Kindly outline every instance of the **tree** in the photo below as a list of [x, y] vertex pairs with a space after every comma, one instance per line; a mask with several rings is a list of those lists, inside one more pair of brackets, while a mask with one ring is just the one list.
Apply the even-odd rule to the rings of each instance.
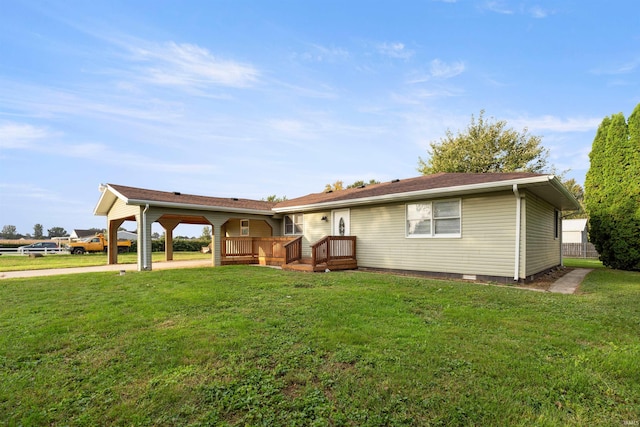
[[33, 238], [36, 239], [42, 239], [44, 236], [43, 229], [43, 225], [38, 223], [34, 225], [34, 229]]
[[280, 197], [274, 194], [262, 199], [262, 201], [273, 202], [277, 203], [279, 202], [286, 201], [288, 197], [284, 196]]
[[7, 239], [13, 239], [18, 238], [17, 230], [16, 226], [12, 225], [4, 225], [0, 234], [2, 238]]
[[338, 180], [334, 182], [336, 183], [330, 184], [326, 184], [324, 191], [325, 192], [339, 191], [344, 189], [343, 182], [344, 181]]
[[368, 185], [379, 184], [380, 182], [374, 179], [372, 179], [367, 182], [366, 182], [362, 180], [355, 181], [354, 183], [346, 187], [349, 188], [355, 188], [362, 187]]
[[429, 157], [425, 160], [420, 157], [418, 171], [425, 175], [441, 172], [459, 172], [474, 173], [497, 172], [542, 172], [549, 167], [547, 163], [548, 150], [541, 146], [541, 137], [530, 135], [525, 127], [521, 133], [507, 127], [506, 121], [496, 121], [492, 118], [485, 121], [483, 109], [477, 119], [472, 115], [471, 122], [464, 132], [459, 132], [455, 135], [448, 129], [444, 138], [439, 141], [430, 143]]
[[605, 117], [599, 127], [593, 142], [590, 157], [590, 167], [585, 179], [585, 206], [589, 216], [589, 237], [596, 248], [604, 265], [613, 268], [627, 270], [640, 270], [640, 184], [637, 177], [640, 176], [640, 103], [626, 121], [622, 112], [609, 117]]
[[205, 226], [202, 231], [201, 238], [201, 239], [208, 240], [210, 241], [212, 236], [211, 233], [211, 229], [209, 226]]
[[344, 183], [341, 179], [332, 184], [326, 184], [324, 192], [335, 191], [339, 191], [345, 189], [357, 188], [363, 186], [375, 184], [379, 184], [380, 182], [374, 179], [370, 179], [367, 183], [363, 180], [359, 180], [345, 187], [344, 188]]
[[49, 238], [60, 237], [67, 237], [68, 235], [67, 231], [64, 228], [60, 227], [53, 227], [50, 229], [48, 229], [48, 236]]
[[567, 180], [563, 181], [563, 184], [567, 189], [576, 199], [579, 203], [581, 207], [579, 211], [563, 212], [562, 217], [567, 219], [582, 218], [587, 218], [584, 206], [584, 190], [582, 186], [577, 183], [575, 179], [572, 178]]

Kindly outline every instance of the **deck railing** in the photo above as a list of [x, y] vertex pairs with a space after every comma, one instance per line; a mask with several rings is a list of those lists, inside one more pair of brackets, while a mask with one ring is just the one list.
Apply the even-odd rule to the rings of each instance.
[[299, 237], [290, 241], [284, 245], [285, 253], [285, 264], [289, 264], [293, 262], [298, 261], [302, 259], [302, 237]]
[[312, 265], [314, 266], [336, 260], [355, 259], [356, 255], [356, 236], [326, 236], [311, 246], [312, 260]]
[[256, 264], [261, 259], [284, 262], [286, 253], [285, 246], [292, 239], [287, 237], [223, 237], [221, 240], [221, 255], [223, 261], [227, 260], [247, 258], [249, 263], [255, 262]]

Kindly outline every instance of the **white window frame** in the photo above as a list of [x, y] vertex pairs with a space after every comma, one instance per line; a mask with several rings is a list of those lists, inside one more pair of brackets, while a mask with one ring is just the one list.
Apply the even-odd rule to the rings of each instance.
[[250, 236], [249, 220], [247, 219], [241, 219], [240, 222], [240, 235], [244, 237], [249, 236]]
[[[284, 224], [284, 235], [303, 235], [304, 231], [304, 214], [300, 213], [294, 214], [289, 214], [285, 216], [283, 220]], [[292, 228], [291, 232], [287, 232], [287, 220], [291, 221]], [[298, 233], [295, 229], [299, 229]]]
[[[417, 201], [413, 203], [407, 203], [405, 206], [405, 238], [461, 238], [462, 218], [462, 206], [461, 199], [438, 199], [440, 200], [421, 201]], [[429, 205], [430, 209], [429, 215], [430, 229], [430, 233], [415, 234], [417, 233], [410, 233], [409, 226], [409, 207], [416, 205]], [[441, 202], [453, 202], [457, 200], [458, 206], [458, 214], [455, 216], [450, 216], [436, 217], [435, 212], [434, 205]], [[439, 220], [447, 220], [458, 219], [459, 223], [459, 231], [456, 233], [436, 233], [435, 222]]]

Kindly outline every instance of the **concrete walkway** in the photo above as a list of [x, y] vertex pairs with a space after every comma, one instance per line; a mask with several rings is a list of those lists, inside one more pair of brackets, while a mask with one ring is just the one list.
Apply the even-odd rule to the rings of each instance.
[[548, 291], [554, 293], [569, 294], [573, 294], [578, 287], [582, 282], [587, 274], [592, 271], [592, 269], [576, 268], [576, 269], [566, 274], [560, 278], [556, 281], [550, 286]]
[[[0, 272], [0, 279], [21, 278], [84, 273], [113, 271], [115, 272], [126, 271], [137, 271], [137, 264], [113, 264], [108, 265], [81, 267], [52, 269], [30, 270], [20, 271]], [[212, 261], [200, 259], [198, 260], [170, 261], [168, 262], [153, 262], [152, 270], [187, 268], [206, 267], [212, 265]]]

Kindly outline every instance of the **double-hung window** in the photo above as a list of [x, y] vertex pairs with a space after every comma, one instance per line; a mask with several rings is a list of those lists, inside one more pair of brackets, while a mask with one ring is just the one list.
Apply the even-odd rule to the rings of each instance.
[[461, 202], [458, 198], [453, 200], [432, 201], [412, 203], [406, 205], [406, 236], [412, 238], [435, 237], [461, 237]]
[[249, 236], [250, 234], [249, 224], [249, 220], [241, 220], [240, 223], [241, 236]]
[[303, 214], [299, 213], [301, 214], [296, 214], [286, 215], [284, 219], [284, 224], [285, 228], [284, 233], [286, 235], [296, 235], [303, 234]]

